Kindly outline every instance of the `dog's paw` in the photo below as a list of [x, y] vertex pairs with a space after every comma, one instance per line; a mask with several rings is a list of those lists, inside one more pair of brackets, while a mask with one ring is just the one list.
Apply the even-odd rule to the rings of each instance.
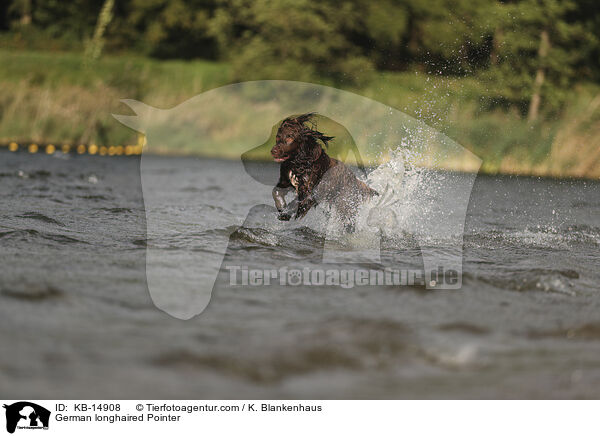
[[308, 208], [307, 210], [301, 211], [299, 210], [294, 216], [294, 218], [295, 220], [303, 218], [307, 213], [308, 212]]
[[284, 212], [280, 212], [278, 215], [278, 219], [282, 221], [288, 221], [291, 219], [291, 215], [288, 213]]
[[308, 212], [313, 205], [313, 201], [309, 201], [304, 203], [300, 203], [294, 216], [294, 219], [300, 219], [304, 217]]

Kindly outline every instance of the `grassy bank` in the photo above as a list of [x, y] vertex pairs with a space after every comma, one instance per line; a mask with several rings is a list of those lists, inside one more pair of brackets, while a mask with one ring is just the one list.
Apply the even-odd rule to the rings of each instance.
[[[92, 65], [84, 66], [80, 55], [73, 53], [47, 53], [0, 50], [0, 132], [0, 142], [17, 141], [92, 143], [105, 146], [136, 143], [136, 134], [116, 121], [110, 114], [129, 112], [118, 100], [124, 98], [136, 99], [160, 108], [169, 108], [211, 88], [230, 83], [230, 71], [227, 64], [208, 62], [157, 61], [141, 57], [106, 57]], [[501, 110], [484, 110], [486, 89], [473, 78], [442, 78], [413, 73], [379, 73], [363, 88], [349, 90], [385, 103], [419, 119], [438, 129], [483, 159], [482, 171], [488, 172], [600, 178], [600, 87], [582, 84], [572, 92], [566, 107], [560, 117], [530, 125], [517, 113]]]

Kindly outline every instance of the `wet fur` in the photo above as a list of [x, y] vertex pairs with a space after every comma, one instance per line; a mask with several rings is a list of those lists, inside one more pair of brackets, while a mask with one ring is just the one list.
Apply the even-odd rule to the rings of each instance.
[[[303, 218], [310, 209], [320, 203], [326, 203], [332, 207], [347, 227], [354, 227], [355, 212], [360, 204], [378, 193], [357, 178], [348, 167], [341, 162], [328, 156], [320, 143], [326, 146], [332, 138], [304, 124], [312, 119], [314, 114], [310, 113], [284, 120], [277, 132], [276, 144], [270, 152], [275, 159], [286, 159], [281, 163], [279, 180], [273, 191], [273, 197], [281, 220], [289, 220], [293, 215], [295, 219]], [[285, 204], [284, 194], [293, 188], [297, 194], [297, 200], [288, 205]]]

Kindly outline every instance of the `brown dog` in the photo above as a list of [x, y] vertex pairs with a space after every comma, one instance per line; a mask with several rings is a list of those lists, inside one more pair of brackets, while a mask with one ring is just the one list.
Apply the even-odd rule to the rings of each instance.
[[[313, 118], [314, 113], [308, 113], [292, 118], [285, 119], [277, 131], [276, 142], [271, 151], [274, 160], [281, 163], [279, 180], [273, 191], [273, 196], [280, 220], [289, 220], [295, 211], [294, 219], [302, 218], [314, 206], [322, 202], [331, 205], [347, 227], [354, 228], [355, 213], [360, 204], [378, 193], [356, 177], [351, 170], [341, 162], [329, 156], [317, 141], [321, 141], [326, 146], [332, 138], [304, 124]], [[297, 200], [286, 206], [285, 193], [294, 188], [297, 194]]]

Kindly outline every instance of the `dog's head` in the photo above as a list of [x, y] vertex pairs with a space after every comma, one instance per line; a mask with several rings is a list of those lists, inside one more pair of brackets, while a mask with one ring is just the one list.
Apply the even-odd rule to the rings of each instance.
[[326, 145], [334, 137], [327, 136], [313, 128], [304, 124], [313, 118], [314, 113], [308, 113], [293, 117], [286, 118], [282, 123], [277, 132], [275, 144], [271, 150], [271, 154], [276, 162], [283, 162], [293, 157], [297, 154], [312, 155], [318, 157], [322, 149], [316, 140], [320, 140]]

